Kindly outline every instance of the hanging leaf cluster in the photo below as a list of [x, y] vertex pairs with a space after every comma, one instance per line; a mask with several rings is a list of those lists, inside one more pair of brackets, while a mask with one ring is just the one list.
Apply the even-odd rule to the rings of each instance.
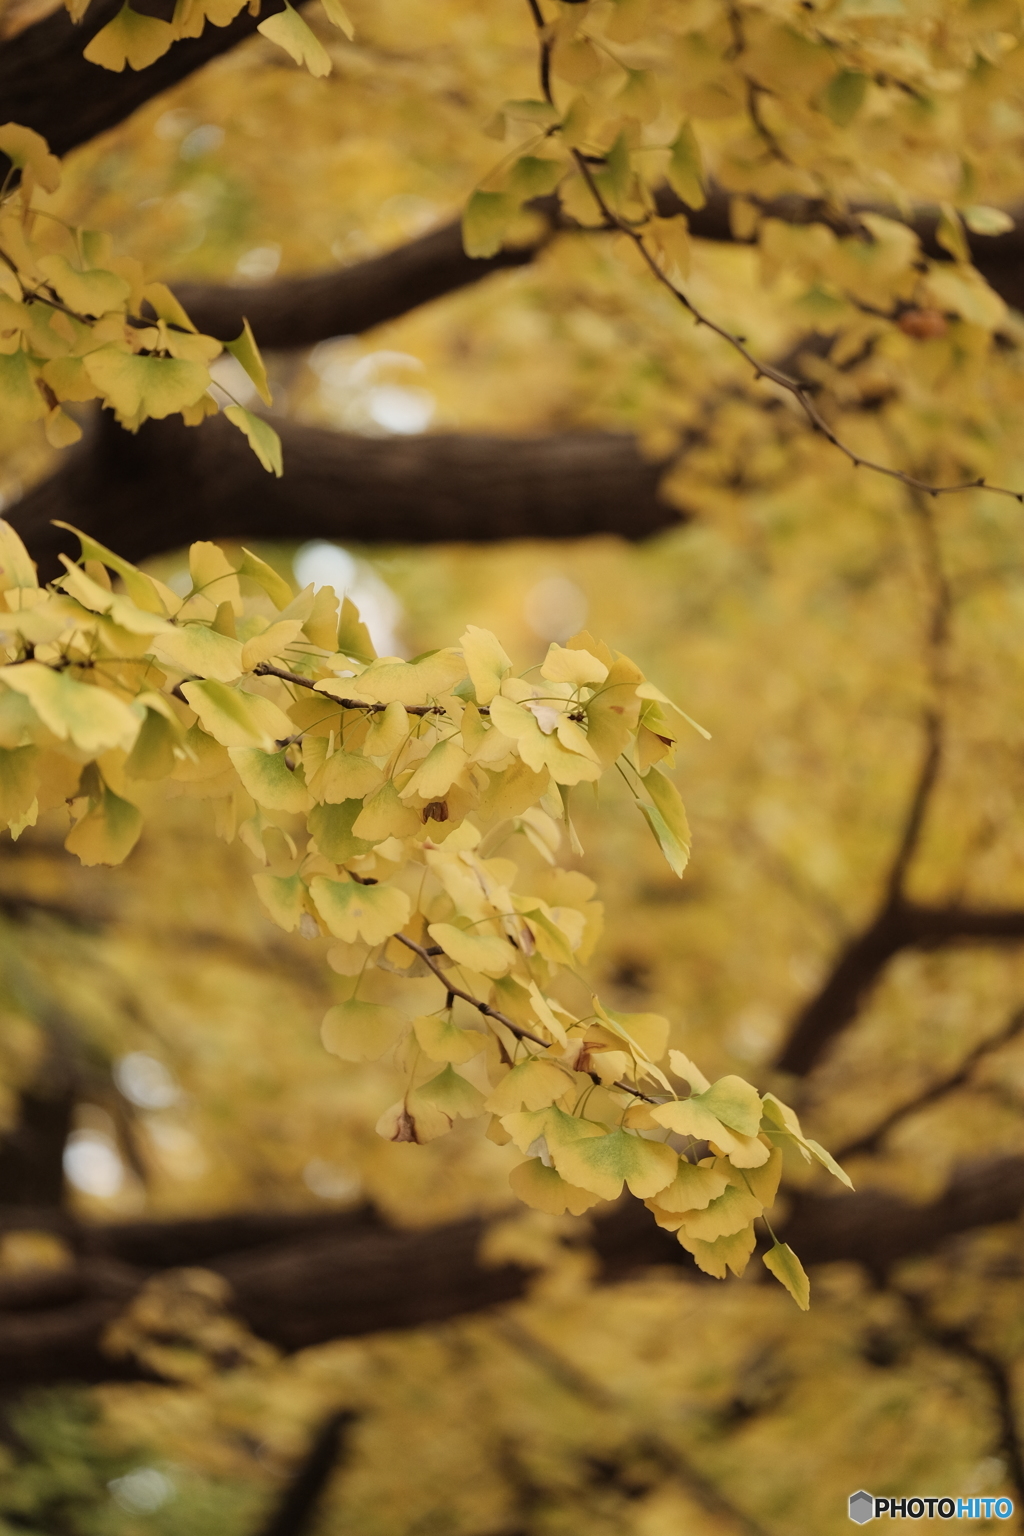
[[141, 264], [131, 257], [113, 255], [111, 238], [97, 231], [71, 227], [40, 205], [36, 193], [55, 193], [60, 183], [60, 163], [39, 134], [16, 123], [0, 126], [0, 151], [10, 159], [12, 170], [0, 195], [0, 409], [9, 423], [41, 423], [52, 447], [66, 447], [81, 438], [81, 427], [64, 405], [99, 400], [131, 432], [145, 421], [178, 414], [192, 427], [221, 410], [246, 437], [266, 470], [282, 473], [280, 440], [271, 425], [232, 399], [211, 377], [210, 366], [226, 349], [241, 364], [267, 405], [271, 399], [264, 366], [247, 321], [239, 338], [227, 342], [199, 333], [165, 283], [145, 281]]
[[[521, 1200], [548, 1213], [579, 1212], [631, 1190], [711, 1274], [741, 1273], [755, 1245], [754, 1222], [774, 1201], [785, 1143], [846, 1178], [822, 1148], [804, 1138], [792, 1110], [733, 1075], [710, 1085], [690, 1061], [668, 1048], [669, 1022], [658, 1015], [616, 1013], [590, 992], [581, 970], [598, 939], [601, 909], [591, 880], [554, 862], [564, 841], [579, 849], [570, 814], [570, 793], [615, 768], [622, 773], [673, 871], [682, 875], [691, 842], [683, 804], [666, 771], [683, 715], [633, 662], [583, 631], [521, 676], [492, 633], [470, 626], [458, 644], [408, 661], [376, 655], [352, 601], [311, 585], [298, 594], [264, 561], [246, 551], [236, 566], [211, 542], [190, 550], [191, 591], [184, 598], [81, 533], [82, 558], [45, 589], [14, 530], [0, 522], [0, 820], [16, 837], [43, 812], [67, 804], [73, 821], [65, 845], [86, 864], [116, 864], [128, 855], [141, 833], [145, 805], [159, 790], [213, 801], [221, 834], [240, 838], [261, 866], [254, 880], [266, 912], [282, 929], [335, 940], [327, 959], [353, 986], [322, 1022], [325, 1048], [351, 1063], [396, 1053], [408, 1072], [404, 1096], [380, 1116], [379, 1133], [394, 1141], [425, 1142], [450, 1130], [457, 1119], [490, 1115], [488, 1135], [525, 1155], [510, 1180]], [[419, 1018], [359, 995], [364, 972], [375, 967], [438, 981], [441, 1007]], [[795, 1260], [776, 1246], [769, 1266], [805, 1305], [806, 1284]], [[538, 853], [547, 871], [525, 888], [516, 850]]]

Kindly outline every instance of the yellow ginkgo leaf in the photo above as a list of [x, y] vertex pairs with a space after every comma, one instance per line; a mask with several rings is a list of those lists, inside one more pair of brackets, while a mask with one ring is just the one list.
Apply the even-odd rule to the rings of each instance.
[[254, 453], [264, 468], [278, 477], [283, 475], [283, 455], [280, 437], [266, 421], [239, 405], [231, 405], [224, 410], [224, 416], [245, 435]]
[[508, 941], [492, 935], [464, 931], [448, 923], [436, 923], [429, 926], [430, 935], [456, 963], [488, 976], [502, 976], [515, 964], [516, 951]]
[[238, 338], [225, 344], [227, 349], [237, 360], [255, 386], [260, 396], [268, 406], [272, 404], [272, 398], [268, 382], [266, 368], [247, 319], [243, 319], [243, 329]]
[[332, 66], [329, 54], [296, 10], [285, 0], [284, 10], [267, 18], [259, 24], [258, 31], [285, 51], [300, 65], [304, 65], [315, 78], [330, 74]]
[[41, 188], [48, 192], [55, 192], [60, 184], [60, 160], [50, 153], [46, 139], [33, 129], [13, 122], [9, 122], [0, 127], [0, 152], [7, 156], [13, 166], [30, 171]]
[[321, 1027], [321, 1038], [326, 1049], [346, 1061], [353, 1062], [376, 1060], [394, 1044], [408, 1021], [397, 1008], [352, 999], [337, 1005], [328, 1010]]
[[84, 57], [90, 62], [115, 72], [122, 72], [127, 64], [134, 70], [145, 69], [169, 49], [175, 38], [174, 28], [164, 20], [134, 12], [126, 2], [115, 17], [94, 36], [84, 51]]

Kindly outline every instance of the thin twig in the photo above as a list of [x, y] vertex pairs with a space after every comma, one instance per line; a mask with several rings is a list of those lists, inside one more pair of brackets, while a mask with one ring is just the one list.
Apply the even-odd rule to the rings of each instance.
[[974, 1066], [988, 1055], [1002, 1047], [1019, 1034], [1024, 1024], [1024, 1007], [1015, 1010], [1005, 1026], [994, 1036], [983, 1040], [970, 1051], [953, 1074], [934, 1083], [915, 1099], [896, 1108], [872, 1130], [837, 1150], [834, 1155], [840, 1162], [854, 1155], [872, 1152], [891, 1130], [904, 1119], [930, 1105], [967, 1081]]
[[[492, 1019], [504, 1026], [517, 1038], [532, 1041], [547, 1050], [551, 1042], [546, 1041], [516, 1023], [503, 1013], [456, 985], [434, 960], [433, 952], [400, 932], [393, 936], [419, 956], [431, 971], [443, 984], [447, 990], [448, 996], [460, 998], [487, 1018]], [[658, 1100], [621, 1081], [616, 1081], [612, 1086], [648, 1103], [658, 1103]], [[586, 1074], [597, 1085], [601, 1080], [597, 1074], [591, 1072]]]
[[1024, 1502], [1024, 1456], [1017, 1424], [1012, 1381], [1009, 1368], [999, 1357], [973, 1340], [967, 1327], [944, 1327], [932, 1317], [922, 1297], [891, 1282], [887, 1288], [902, 1300], [922, 1336], [928, 1341], [952, 1354], [958, 1355], [975, 1366], [991, 1388], [999, 1427], [998, 1449], [1002, 1452], [1019, 1502]]
[[[1011, 498], [1024, 506], [1024, 492], [989, 484], [984, 476], [957, 483], [937, 485], [862, 455], [841, 439], [816, 406], [805, 385], [775, 366], [756, 357], [744, 340], [702, 311], [663, 271], [645, 243], [641, 232], [612, 210], [598, 187], [586, 155], [574, 147], [570, 153], [608, 228], [617, 230], [630, 240], [652, 275], [692, 317], [698, 326], [705, 326], [737, 352], [754, 371], [755, 382], [765, 378], [793, 397], [813, 429], [820, 434], [856, 468], [863, 467], [932, 497], [981, 488]], [[541, 56], [541, 85], [548, 103], [554, 105], [546, 61], [550, 47], [537, 0], [527, 0], [537, 30]]]

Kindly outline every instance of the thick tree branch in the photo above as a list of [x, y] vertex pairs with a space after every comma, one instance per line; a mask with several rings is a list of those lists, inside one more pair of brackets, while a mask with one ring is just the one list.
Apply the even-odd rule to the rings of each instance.
[[206, 538], [325, 539], [377, 543], [487, 542], [526, 537], [568, 539], [606, 532], [637, 540], [680, 522], [680, 514], [657, 495], [662, 466], [645, 461], [630, 436], [584, 432], [526, 439], [438, 434], [404, 438], [351, 436], [286, 422], [280, 424], [287, 473], [279, 480], [263, 471], [239, 433], [222, 417], [207, 420], [199, 429], [185, 429], [178, 419], [147, 423], [132, 438], [105, 414], [55, 473], [5, 514], [25, 540], [45, 579], [59, 573], [58, 551], [75, 552], [76, 540], [50, 525], [54, 519], [68, 520], [134, 561]]
[[[308, 277], [286, 278], [255, 286], [178, 283], [175, 290], [199, 329], [224, 339], [239, 334], [243, 316], [248, 318], [262, 346], [282, 349], [304, 347], [337, 335], [354, 334], [403, 314], [420, 304], [458, 290], [496, 270], [526, 264], [538, 254], [558, 228], [572, 227], [560, 217], [556, 198], [550, 196], [531, 205], [547, 226], [532, 244], [505, 249], [489, 260], [470, 260], [463, 251], [460, 222], [452, 222], [391, 251], [352, 266]], [[975, 263], [992, 286], [1014, 307], [1024, 307], [1024, 226], [999, 236], [970, 236]], [[666, 188], [659, 193], [659, 211], [664, 215], [685, 212], [693, 237], [718, 243], [738, 243], [730, 226], [728, 195], [715, 189], [702, 210], [689, 210]], [[812, 200], [790, 198], [764, 204], [764, 216], [799, 224], [820, 221], [846, 236], [862, 230], [855, 216], [841, 217]], [[926, 254], [940, 260], [948, 257], [935, 240], [937, 217], [926, 213], [912, 222]]]
[[486, 259], [472, 259], [464, 253], [460, 223], [456, 220], [389, 251], [348, 267], [319, 274], [245, 286], [175, 282], [174, 291], [196, 326], [205, 333], [228, 341], [241, 333], [244, 318], [248, 318], [262, 348], [291, 349], [307, 347], [330, 337], [356, 334], [397, 317], [429, 301], [472, 284], [494, 272], [530, 263], [550, 237], [550, 231], [531, 245], [509, 247]]
[[[55, 154], [63, 155], [126, 119], [142, 104], [176, 84], [210, 60], [254, 33], [261, 17], [251, 15], [247, 7], [224, 29], [207, 24], [202, 37], [176, 42], [168, 53], [144, 70], [113, 73], [84, 60], [83, 51], [93, 36], [120, 11], [122, 0], [94, 0], [81, 24], [76, 27], [63, 7], [0, 45], [0, 121], [19, 122], [43, 134]], [[170, 0], [144, 0], [134, 8], [170, 19], [173, 6]], [[284, 8], [278, 0], [263, 5], [263, 16]], [[0, 154], [0, 180], [5, 173], [9, 162]]]
[[[483, 1267], [476, 1256], [486, 1223], [474, 1220], [421, 1231], [396, 1231], [377, 1225], [368, 1213], [327, 1216], [254, 1215], [197, 1221], [77, 1227], [60, 1213], [13, 1211], [0, 1212], [0, 1229], [48, 1224], [63, 1232], [78, 1249], [77, 1263], [66, 1270], [15, 1277], [0, 1284], [0, 1376], [12, 1387], [64, 1379], [129, 1378], [140, 1370], [102, 1353], [102, 1332], [152, 1272], [198, 1263], [223, 1275], [232, 1284], [236, 1310], [255, 1333], [287, 1351], [389, 1328], [413, 1327], [488, 1308], [523, 1295], [529, 1275], [517, 1266]], [[796, 1193], [783, 1234], [807, 1263], [854, 1260], [882, 1273], [902, 1258], [932, 1250], [954, 1233], [1014, 1219], [1024, 1204], [1024, 1158], [1012, 1157], [960, 1169], [944, 1194], [929, 1205], [914, 1206], [887, 1192], [870, 1190], [834, 1197]], [[593, 1241], [604, 1281], [614, 1281], [651, 1265], [674, 1265], [696, 1280], [691, 1258], [630, 1199], [593, 1222]]]

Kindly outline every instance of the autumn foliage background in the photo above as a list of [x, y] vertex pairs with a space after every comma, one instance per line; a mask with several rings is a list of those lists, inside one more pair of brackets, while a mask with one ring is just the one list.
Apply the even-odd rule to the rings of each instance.
[[[527, 1300], [430, 1327], [342, 1340], [284, 1357], [241, 1329], [227, 1369], [197, 1322], [192, 1346], [150, 1361], [170, 1382], [100, 1384], [11, 1400], [0, 1462], [0, 1529], [113, 1536], [256, 1533], [328, 1413], [357, 1412], [312, 1531], [377, 1536], [656, 1536], [843, 1531], [848, 1493], [1024, 1493], [1018, 1440], [1022, 1273], [1016, 1212], [895, 1265], [837, 1262], [815, 1267], [809, 1315], [757, 1275], [718, 1285], [674, 1266], [597, 1286], [585, 1221], [513, 1209], [506, 1151], [464, 1127], [428, 1147], [389, 1144], [372, 1133], [400, 1080], [388, 1065], [347, 1066], [323, 1054], [318, 1024], [338, 985], [317, 945], [274, 930], [257, 904], [245, 851], [212, 838], [205, 805], [180, 797], [166, 804], [123, 869], [82, 869], [64, 853], [58, 814], [0, 851], [0, 1113], [13, 1133], [21, 1095], [55, 1071], [76, 1084], [68, 1202], [87, 1221], [373, 1206], [400, 1228], [487, 1216], [486, 1256], [537, 1266]], [[965, 1165], [1024, 1157], [1020, 929], [898, 942], [810, 1072], [778, 1070], [794, 1022], [831, 976], [838, 956], [882, 913], [894, 872], [906, 901], [931, 910], [1024, 909], [1021, 833], [1021, 506], [980, 492], [937, 501], [850, 467], [791, 413], [765, 404], [739, 360], [691, 322], [617, 241], [565, 233], [534, 259], [366, 333], [268, 357], [279, 417], [359, 434], [633, 432], [650, 459], [680, 451], [665, 492], [683, 517], [655, 539], [408, 546], [349, 543], [349, 558], [286, 536], [256, 546], [286, 577], [346, 581], [368, 618], [407, 657], [453, 641], [469, 622], [494, 630], [523, 667], [586, 623], [681, 698], [713, 738], [683, 737], [676, 775], [694, 828], [694, 861], [680, 884], [615, 786], [578, 808], [585, 869], [607, 909], [593, 974], [617, 1006], [666, 1013], [678, 1044], [713, 1076], [732, 1071], [793, 1094], [812, 1133], [846, 1160], [855, 1184], [926, 1206]], [[335, 63], [329, 80], [311, 79], [260, 38], [244, 43], [67, 159], [59, 210], [103, 229], [164, 281], [262, 281], [354, 263], [453, 216], [502, 151], [480, 130], [502, 100], [535, 92], [536, 44], [516, 5], [356, 1], [352, 45], [311, 19]], [[752, 245], [693, 242], [691, 289], [764, 357], [784, 357], [810, 333], [846, 324], [853, 366], [811, 358], [859, 445], [932, 480], [979, 444], [985, 474], [1020, 486], [1021, 318], [979, 285], [976, 312], [897, 327], [872, 349], [810, 270], [819, 256], [783, 230]], [[977, 205], [1013, 206], [1020, 197], [1017, 48], [996, 85], [976, 71], [962, 119], [926, 123], [913, 197], [943, 202], [963, 121], [971, 128]], [[8, 506], [55, 467], [45, 441], [0, 418], [0, 489]], [[62, 1263], [59, 1245], [10, 1229], [0, 1243], [0, 1277]], [[891, 299], [886, 272], [856, 278], [865, 310]], [[917, 792], [923, 819], [904, 871], [898, 860]], [[174, 587], [185, 557], [166, 553], [150, 567]], [[693, 29], [714, 31], [712, 4], [689, 5]], [[775, 88], [802, 81], [798, 59], [780, 62]], [[993, 6], [993, 36], [1020, 17]]]

